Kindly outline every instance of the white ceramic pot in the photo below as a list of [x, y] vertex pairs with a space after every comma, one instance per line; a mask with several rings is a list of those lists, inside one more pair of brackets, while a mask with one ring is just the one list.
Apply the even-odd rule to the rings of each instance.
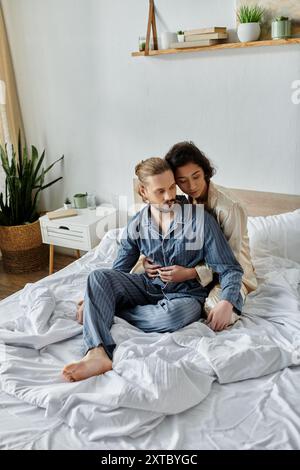
[[240, 42], [249, 42], [256, 41], [259, 39], [261, 32], [260, 24], [258, 23], [241, 23], [243, 24], [239, 24], [237, 32]]
[[179, 42], [181, 43], [184, 42], [185, 39], [184, 34], [180, 35], [180, 34], [177, 35], [178, 41]]

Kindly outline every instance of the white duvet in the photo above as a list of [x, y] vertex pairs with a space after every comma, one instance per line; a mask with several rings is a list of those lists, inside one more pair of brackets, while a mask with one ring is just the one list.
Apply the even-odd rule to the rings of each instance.
[[[117, 317], [112, 332], [117, 345], [113, 361], [113, 370], [105, 375], [77, 383], [65, 383], [60, 374], [65, 363], [81, 358], [82, 328], [75, 320], [76, 303], [83, 295], [88, 273], [97, 268], [111, 266], [117, 250], [114, 231], [110, 231], [96, 250], [76, 262], [73, 266], [35, 284], [28, 284], [18, 297], [18, 311], [14, 312], [14, 319], [6, 322], [0, 326], [0, 387], [3, 393], [43, 410], [49, 424], [66, 426], [91, 444], [118, 437], [134, 439], [152, 435], [154, 440], [155, 431], [164, 429], [164, 421], [189, 414], [193, 416], [193, 410], [211, 402], [217, 388], [226, 384], [226, 391], [239, 382], [240, 395], [235, 402], [240, 405], [244, 390], [250, 392], [255, 381], [247, 380], [269, 375], [273, 377], [280, 371], [288, 367], [298, 372], [300, 361], [300, 328], [299, 305], [300, 265], [292, 261], [274, 257], [255, 260], [256, 269], [261, 281], [258, 290], [247, 298], [242, 319], [231, 328], [223, 332], [214, 333], [204, 323], [196, 322], [173, 334], [145, 334]], [[221, 420], [225, 410], [216, 406], [214, 420]], [[237, 421], [240, 412], [246, 420], [248, 415], [237, 406], [233, 421]], [[224, 439], [223, 448], [233, 447]], [[200, 430], [205, 431], [205, 423], [200, 423]], [[296, 442], [290, 445], [295, 449], [300, 444]], [[179, 448], [178, 440], [171, 448]], [[209, 448], [207, 443], [201, 447], [201, 442], [198, 448]], [[211, 449], [219, 445], [212, 444]]]

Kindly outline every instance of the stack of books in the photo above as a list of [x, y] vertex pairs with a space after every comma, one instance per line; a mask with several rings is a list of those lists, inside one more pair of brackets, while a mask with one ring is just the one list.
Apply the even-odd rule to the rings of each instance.
[[225, 27], [213, 27], [209, 28], [205, 28], [186, 31], [184, 33], [184, 42], [180, 42], [172, 43], [171, 46], [173, 48], [180, 49], [184, 48], [201, 47], [209, 46], [217, 44], [223, 42], [228, 39], [227, 28]]

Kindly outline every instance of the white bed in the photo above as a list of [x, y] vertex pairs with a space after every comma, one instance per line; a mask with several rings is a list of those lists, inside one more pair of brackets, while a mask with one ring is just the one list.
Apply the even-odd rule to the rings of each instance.
[[64, 364], [81, 356], [81, 326], [75, 322], [76, 301], [83, 295], [87, 274], [97, 267], [110, 267], [117, 250], [116, 231], [109, 232], [98, 247], [63, 270], [35, 284], [28, 285], [21, 291], [0, 303], [0, 449], [300, 449], [300, 435], [300, 214], [299, 210], [292, 213], [268, 218], [249, 218], [249, 231], [252, 254], [259, 281], [259, 289], [248, 297], [242, 319], [229, 330], [215, 334], [199, 321], [178, 332], [171, 334], [144, 334], [118, 318], [113, 328], [113, 334], [118, 346], [114, 359], [114, 370], [104, 376], [73, 384], [63, 382], [59, 372]]

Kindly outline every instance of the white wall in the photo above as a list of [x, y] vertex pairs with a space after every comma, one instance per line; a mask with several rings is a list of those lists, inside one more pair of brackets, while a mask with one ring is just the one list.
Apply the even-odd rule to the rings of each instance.
[[[194, 53], [148, 58], [131, 58], [131, 52], [137, 49], [138, 35], [145, 35], [149, 0], [2, 0], [10, 41], [28, 142], [47, 149], [49, 162], [64, 153], [66, 157], [64, 167], [64, 184], [59, 184], [49, 190], [45, 202], [47, 209], [58, 207], [65, 196], [81, 191], [95, 190], [102, 201], [110, 201], [113, 195], [120, 193], [131, 196], [131, 182], [135, 164], [141, 159], [156, 155], [163, 155], [173, 143], [184, 139], [193, 140], [217, 164], [218, 172], [215, 181], [233, 187], [296, 194], [300, 194], [300, 107], [291, 102], [291, 83], [300, 77], [300, 46], [242, 49], [213, 52]], [[199, 26], [220, 25], [235, 29], [235, 0], [155, 0], [159, 14], [158, 31], [195, 28]], [[52, 173], [55, 177], [62, 170]]]

